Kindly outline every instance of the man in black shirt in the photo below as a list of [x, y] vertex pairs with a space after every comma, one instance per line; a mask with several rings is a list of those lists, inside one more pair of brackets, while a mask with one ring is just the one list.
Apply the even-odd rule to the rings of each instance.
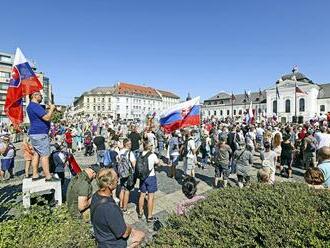
[[132, 132], [127, 136], [131, 141], [132, 147], [131, 145], [131, 150], [134, 154], [136, 158], [137, 159], [139, 155], [140, 151], [140, 146], [141, 136], [137, 131], [137, 130], [136, 126], [132, 126]]
[[103, 167], [103, 162], [104, 154], [106, 149], [105, 144], [105, 138], [103, 136], [99, 135], [100, 136], [96, 136], [93, 141], [97, 149], [97, 163], [101, 166]]
[[112, 197], [112, 191], [116, 189], [118, 182], [118, 177], [116, 173], [113, 169], [103, 168], [98, 174], [97, 179], [99, 190], [93, 195], [91, 205], [91, 220], [93, 225], [95, 237], [99, 248], [117, 248], [127, 247], [127, 243], [131, 243], [129, 247], [138, 247], [144, 238], [145, 234], [138, 230], [132, 229], [131, 225], [126, 225], [122, 213]]

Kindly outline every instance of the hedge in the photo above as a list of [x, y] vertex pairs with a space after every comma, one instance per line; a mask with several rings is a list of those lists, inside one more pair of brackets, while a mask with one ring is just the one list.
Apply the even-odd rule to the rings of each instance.
[[46, 206], [34, 205], [27, 211], [22, 208], [16, 209], [17, 215], [12, 219], [4, 221], [0, 223], [0, 248], [14, 248], [18, 247], [31, 248], [42, 247], [53, 248], [61, 248], [96, 247], [95, 242], [92, 238], [90, 230], [88, 225], [79, 221], [72, 219], [69, 214], [66, 206], [58, 208], [53, 208]]
[[152, 247], [330, 247], [330, 191], [322, 190], [314, 190], [303, 184], [295, 183], [281, 183], [274, 186], [256, 184], [248, 188], [229, 188], [212, 192], [207, 199], [199, 203], [190, 211], [188, 216], [170, 216], [165, 226], [147, 246]]

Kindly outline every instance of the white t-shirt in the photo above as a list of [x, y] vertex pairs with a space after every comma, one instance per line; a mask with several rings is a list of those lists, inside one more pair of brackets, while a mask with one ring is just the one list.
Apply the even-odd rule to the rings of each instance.
[[276, 152], [275, 152], [271, 150], [268, 152], [264, 152], [264, 159], [262, 163], [263, 167], [269, 167], [272, 171], [273, 172], [277, 171], [276, 170], [275, 159], [277, 156]]
[[317, 149], [319, 149], [324, 146], [330, 146], [330, 134], [318, 132], [315, 135], [315, 137], [318, 143], [318, 145]]
[[[149, 175], [150, 176], [155, 176], [155, 172], [154, 168], [155, 164], [158, 164], [159, 162], [159, 160], [156, 154], [153, 153], [148, 156], [148, 163], [149, 171], [151, 171]], [[142, 157], [143, 156], [149, 151], [143, 151], [142, 153]]]
[[188, 140], [188, 145], [187, 143], [188, 148], [188, 152], [187, 157], [191, 158], [195, 158], [195, 156], [192, 151], [196, 149], [195, 141], [193, 139], [189, 139], [191, 140]]

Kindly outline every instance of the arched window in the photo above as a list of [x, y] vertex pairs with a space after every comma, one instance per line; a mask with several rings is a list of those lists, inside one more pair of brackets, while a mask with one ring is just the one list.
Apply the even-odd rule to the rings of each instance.
[[285, 111], [286, 113], [290, 113], [291, 112], [290, 105], [290, 100], [289, 99], [285, 101]]
[[305, 99], [301, 98], [299, 101], [299, 110], [300, 112], [304, 112], [305, 110]]
[[273, 102], [273, 113], [277, 113], [277, 100], [276, 100], [274, 101]]

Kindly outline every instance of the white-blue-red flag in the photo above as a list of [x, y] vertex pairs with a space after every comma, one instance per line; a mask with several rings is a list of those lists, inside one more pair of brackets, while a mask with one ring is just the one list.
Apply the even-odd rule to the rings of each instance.
[[4, 108], [5, 112], [16, 128], [23, 122], [23, 111], [22, 98], [33, 93], [42, 89], [42, 85], [33, 71], [31, 67], [23, 54], [19, 48], [17, 48], [15, 56], [12, 70], [11, 77], [8, 88], [6, 100]]
[[181, 128], [198, 125], [200, 125], [200, 112], [201, 108], [200, 103], [200, 97], [196, 97], [191, 100], [178, 104], [171, 108], [163, 112], [160, 116], [160, 124], [164, 129], [166, 133], [169, 133]]

